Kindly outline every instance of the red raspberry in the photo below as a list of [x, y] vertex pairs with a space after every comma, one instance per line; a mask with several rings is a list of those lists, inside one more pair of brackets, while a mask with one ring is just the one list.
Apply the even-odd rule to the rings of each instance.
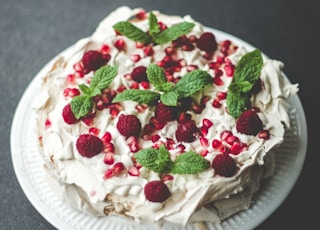
[[228, 155], [230, 154], [219, 154], [213, 159], [212, 166], [212, 167], [218, 175], [226, 177], [230, 177], [234, 175], [236, 173], [237, 169], [236, 163], [235, 162], [233, 158]]
[[90, 51], [85, 52], [82, 58], [82, 62], [84, 67], [84, 71], [85, 73], [89, 73], [90, 71], [94, 71], [98, 69], [109, 61], [110, 57], [111, 56], [105, 55], [104, 56], [101, 52], [93, 50], [88, 50]]
[[259, 117], [254, 109], [250, 109], [245, 111], [244, 111], [237, 120], [236, 123], [236, 128], [239, 133], [241, 133], [249, 135], [257, 135], [259, 131], [261, 131], [263, 128], [263, 124]]
[[74, 124], [78, 122], [77, 118], [74, 115], [71, 109], [71, 105], [69, 104], [67, 104], [63, 109], [62, 114], [64, 121], [68, 124]]
[[217, 48], [217, 43], [213, 34], [214, 33], [208, 32], [204, 32], [197, 41], [197, 43], [196, 44], [199, 49], [208, 53], [210, 53], [214, 52]]
[[147, 77], [146, 71], [146, 67], [142, 66], [137, 66], [139, 67], [135, 67], [131, 73], [131, 76], [134, 81], [139, 82], [139, 83], [145, 81], [143, 82], [147, 82], [149, 81]]
[[121, 134], [127, 138], [131, 136], [137, 136], [140, 134], [141, 130], [141, 123], [138, 118], [134, 115], [127, 115], [121, 114], [123, 115], [120, 115], [117, 125], [117, 128], [120, 133]]
[[76, 147], [78, 151], [83, 157], [87, 157], [90, 158], [102, 152], [103, 148], [103, 142], [99, 137], [89, 134], [83, 134], [79, 136], [76, 143]]
[[155, 116], [158, 121], [162, 123], [165, 123], [174, 119], [176, 114], [176, 107], [172, 106], [167, 106], [160, 102], [159, 102], [156, 107], [155, 112]]
[[156, 181], [151, 181], [146, 184], [144, 188], [144, 192], [146, 199], [152, 202], [162, 202], [169, 198], [171, 195], [171, 194], [166, 184], [159, 180], [154, 180]]
[[192, 120], [187, 120], [186, 122], [179, 124], [175, 134], [176, 136], [177, 141], [182, 142], [193, 142], [195, 139], [195, 135], [198, 131], [198, 129], [194, 121]]

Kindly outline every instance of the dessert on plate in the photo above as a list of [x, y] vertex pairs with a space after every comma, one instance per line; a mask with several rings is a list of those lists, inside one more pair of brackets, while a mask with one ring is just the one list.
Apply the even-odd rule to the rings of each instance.
[[216, 37], [213, 31], [190, 17], [168, 16], [157, 11], [147, 12], [142, 9], [131, 9], [127, 7], [120, 7], [103, 20], [92, 35], [79, 41], [56, 58], [51, 68], [43, 78], [40, 92], [34, 102], [34, 107], [37, 118], [37, 135], [40, 151], [48, 171], [59, 184], [64, 199], [77, 209], [95, 216], [117, 215], [143, 223], [151, 223], [165, 221], [184, 225], [191, 222], [206, 221], [216, 223], [242, 210], [248, 209], [263, 180], [273, 175], [274, 166], [274, 149], [283, 142], [285, 129], [290, 127], [286, 98], [298, 93], [298, 85], [290, 83], [282, 74], [283, 63], [266, 57], [258, 49], [249, 50], [234, 41]]

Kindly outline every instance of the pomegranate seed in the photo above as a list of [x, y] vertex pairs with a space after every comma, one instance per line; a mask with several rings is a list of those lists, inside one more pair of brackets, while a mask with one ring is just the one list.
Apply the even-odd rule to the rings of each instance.
[[214, 124], [208, 119], [204, 118], [202, 121], [203, 127], [209, 128]]
[[259, 138], [266, 140], [270, 139], [270, 134], [269, 130], [263, 130], [259, 132], [258, 135]]
[[151, 136], [151, 140], [153, 143], [157, 142], [160, 138], [161, 137], [157, 134]]
[[246, 147], [247, 149], [247, 145], [244, 143], [237, 141], [235, 141], [232, 145], [230, 149], [230, 153], [233, 154], [237, 155], [238, 154], [242, 152]]
[[86, 117], [82, 118], [82, 121], [88, 126], [89, 126], [93, 125], [93, 118], [91, 117]]
[[162, 141], [157, 141], [152, 147], [152, 148], [159, 149], [161, 145], [166, 144]]
[[230, 135], [226, 137], [225, 141], [229, 144], [231, 145], [232, 144], [235, 142], [239, 142], [239, 138], [233, 135]]
[[142, 88], [147, 89], [151, 88], [150, 87], [150, 83], [145, 81], [143, 81], [139, 84], [141, 84]]
[[174, 49], [172, 46], [169, 46], [164, 49], [166, 55], [168, 55], [168, 56], [173, 54], [175, 50]]
[[219, 68], [220, 67], [220, 63], [216, 62], [212, 62], [208, 63], [209, 68], [214, 70]]
[[206, 149], [204, 151], [203, 149], [200, 153], [200, 155], [204, 157], [207, 156], [207, 155], [209, 151]]
[[129, 72], [128, 74], [126, 74], [125, 73], [124, 78], [130, 81], [132, 80], [132, 76]]
[[130, 89], [139, 89], [139, 83], [137, 82], [133, 82], [130, 87]]
[[183, 123], [187, 121], [191, 120], [192, 117], [191, 114], [185, 112], [181, 112], [178, 117], [177, 119], [178, 123]]
[[227, 95], [227, 93], [225, 92], [217, 92], [217, 94], [216, 94], [218, 99], [222, 100], [226, 99]]
[[194, 102], [190, 103], [192, 104], [191, 107], [194, 112], [198, 114], [201, 114], [203, 110], [203, 107], [202, 107], [196, 103]]
[[222, 64], [224, 63], [224, 57], [220, 56], [218, 56], [217, 59], [217, 63]]
[[124, 50], [126, 44], [124, 40], [125, 39], [120, 38], [119, 39], [115, 41], [113, 45], [120, 51]]
[[224, 85], [224, 84], [223, 80], [219, 77], [214, 77], [213, 81], [215, 85], [220, 86]]
[[161, 176], [161, 179], [163, 182], [172, 180], [175, 178], [173, 176], [168, 174], [165, 174]]
[[154, 132], [155, 130], [155, 128], [153, 124], [146, 124], [143, 130], [143, 134], [150, 134]]
[[188, 39], [190, 43], [196, 43], [197, 41], [197, 37], [195, 35], [191, 35]]
[[187, 66], [187, 71], [190, 72], [198, 69], [198, 66], [193, 64]]
[[110, 110], [111, 117], [113, 118], [113, 119], [117, 117], [120, 111], [116, 108], [112, 107]]
[[158, 25], [160, 29], [160, 31], [165, 31], [163, 30], [167, 29], [167, 25], [165, 25], [162, 21], [161, 23], [159, 20]]
[[126, 87], [123, 85], [122, 85], [118, 87], [117, 92], [121, 93], [122, 92], [126, 90]]
[[77, 71], [77, 72], [74, 73], [74, 77], [77, 78], [83, 78], [85, 74], [82, 72]]
[[45, 128], [49, 128], [51, 125], [51, 121], [48, 119], [46, 119], [45, 122]]
[[181, 49], [184, 51], [191, 51], [195, 49], [195, 46], [193, 44], [190, 43], [182, 45]]
[[213, 103], [212, 101], [212, 106], [215, 108], [221, 108], [222, 104], [221, 104], [219, 99], [214, 99]]
[[226, 40], [222, 41], [221, 45], [222, 47], [226, 47], [226, 48], [230, 47], [231, 43], [231, 41], [229, 40]]
[[208, 132], [208, 128], [204, 126], [200, 127], [200, 132], [203, 137], [207, 136]]
[[212, 143], [212, 147], [215, 149], [220, 149], [222, 146], [222, 142], [221, 141], [217, 139], [213, 139]]
[[200, 101], [200, 105], [203, 107], [205, 107], [207, 102], [210, 100], [210, 96], [203, 96]]
[[225, 65], [224, 69], [226, 73], [226, 75], [230, 77], [234, 75], [234, 71], [235, 67], [231, 64], [229, 65]]
[[150, 45], [148, 46], [146, 46], [143, 50], [145, 56], [152, 56], [154, 53], [153, 47]]
[[220, 136], [221, 140], [226, 141], [226, 140], [229, 136], [233, 135], [231, 131], [227, 130], [225, 130], [221, 132]]
[[110, 51], [111, 50], [109, 45], [105, 44], [103, 44], [100, 49], [100, 52], [104, 54], [108, 54]]
[[138, 54], [133, 54], [135, 55], [131, 55], [130, 58], [132, 61], [136, 63], [137, 62], [141, 60], [141, 56]]
[[177, 148], [178, 148], [180, 153], [183, 153], [184, 152], [186, 147], [182, 144], [180, 144], [182, 143], [178, 144]]
[[83, 64], [81, 63], [76, 63], [73, 65], [73, 69], [77, 72], [82, 72], [83, 70]]
[[75, 82], [75, 76], [72, 74], [68, 74], [66, 78], [67, 85], [68, 84], [75, 84], [76, 80]]
[[137, 49], [142, 48], [144, 47], [144, 43], [140, 42], [136, 42], [135, 44], [136, 48], [139, 48]]
[[166, 138], [167, 142], [166, 141], [165, 145], [168, 150], [172, 150], [173, 149], [175, 144], [174, 140], [170, 138]]
[[104, 163], [108, 165], [112, 165], [114, 162], [114, 154], [110, 152], [108, 154], [107, 152], [104, 156]]
[[147, 108], [147, 106], [139, 104], [135, 106], [135, 108], [138, 112], [139, 113], [143, 113]]
[[140, 172], [138, 168], [133, 166], [134, 167], [130, 167], [128, 171], [128, 174], [131, 176], [139, 176], [140, 174]]
[[147, 16], [147, 15], [146, 11], [142, 10], [135, 15], [137, 19], [142, 20], [146, 18]]
[[117, 162], [113, 167], [113, 175], [117, 175], [121, 174], [122, 171], [124, 171], [125, 167], [123, 163], [121, 162]]
[[158, 121], [155, 117], [152, 117], [150, 120], [150, 121], [154, 126], [156, 129], [157, 130], [161, 130], [165, 125], [165, 123], [162, 123]]
[[113, 169], [107, 169], [104, 174], [104, 179], [109, 179], [109, 178], [113, 177], [114, 174]]
[[139, 143], [135, 141], [136, 142], [131, 143], [129, 146], [131, 152], [134, 153], [138, 152], [140, 149]]
[[96, 136], [99, 134], [100, 130], [99, 129], [95, 127], [91, 127], [89, 130], [89, 133]]
[[207, 138], [201, 137], [200, 137], [199, 141], [200, 139], [200, 145], [204, 147], [210, 146], [209, 145], [209, 143]]
[[215, 77], [221, 77], [223, 75], [223, 71], [219, 69], [215, 69], [214, 74]]
[[104, 108], [104, 104], [102, 100], [101, 100], [97, 102], [96, 102], [95, 106], [97, 110], [103, 110]]
[[112, 139], [112, 137], [111, 133], [107, 131], [106, 133], [105, 131], [105, 133], [101, 138], [103, 142], [103, 143], [107, 144], [105, 143], [110, 143]]
[[131, 136], [127, 138], [126, 143], [129, 145], [133, 143], [138, 141], [137, 137], [133, 136]]
[[106, 153], [114, 153], [115, 152], [115, 148], [113, 144], [109, 142], [110, 143], [105, 143], [104, 145], [103, 152]]

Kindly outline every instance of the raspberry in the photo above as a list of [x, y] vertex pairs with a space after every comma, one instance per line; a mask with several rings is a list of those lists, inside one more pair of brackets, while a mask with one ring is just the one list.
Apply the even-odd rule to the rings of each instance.
[[146, 72], [146, 67], [142, 66], [137, 66], [139, 67], [135, 67], [131, 73], [131, 76], [134, 81], [139, 82], [139, 83], [145, 81], [143, 82], [148, 82], [148, 80]]
[[230, 177], [234, 175], [236, 173], [237, 167], [235, 162], [234, 159], [227, 154], [218, 154], [214, 159], [213, 158], [212, 167], [218, 175], [226, 177]]
[[237, 120], [236, 123], [236, 128], [239, 133], [241, 133], [249, 135], [257, 135], [259, 131], [261, 131], [263, 128], [263, 124], [259, 117], [254, 109], [250, 109], [245, 111], [244, 111]]
[[127, 115], [121, 114], [123, 115], [120, 115], [117, 125], [117, 128], [120, 133], [121, 134], [127, 138], [131, 136], [137, 136], [140, 134], [141, 130], [141, 124], [138, 118], [134, 115]]
[[192, 120], [187, 120], [186, 122], [179, 124], [175, 134], [177, 139], [177, 141], [182, 142], [193, 142], [195, 138], [195, 135], [198, 131], [198, 129], [194, 121]]
[[197, 43], [196, 44], [199, 49], [208, 53], [210, 53], [214, 52], [217, 48], [217, 43], [213, 34], [214, 33], [208, 32], [204, 32], [197, 41]]
[[102, 152], [103, 148], [103, 142], [99, 137], [89, 134], [83, 134], [79, 136], [76, 143], [76, 147], [78, 151], [83, 157], [87, 157], [90, 158]]
[[144, 188], [144, 192], [146, 199], [152, 202], [162, 202], [169, 198], [171, 195], [171, 194], [166, 184], [159, 180], [154, 180], [156, 181], [151, 181], [146, 184]]
[[89, 73], [90, 71], [94, 71], [98, 69], [109, 61], [110, 57], [107, 55], [104, 56], [103, 54], [97, 51], [93, 50], [88, 50], [90, 51], [85, 52], [82, 58], [82, 62], [84, 67], [84, 71], [85, 73]]
[[172, 106], [167, 106], [160, 102], [159, 102], [156, 107], [155, 112], [155, 116], [158, 121], [162, 123], [165, 123], [174, 119], [176, 114], [176, 107]]
[[71, 105], [69, 104], [67, 104], [63, 109], [62, 114], [64, 121], [68, 124], [74, 124], [78, 122], [77, 118], [74, 115], [71, 109]]

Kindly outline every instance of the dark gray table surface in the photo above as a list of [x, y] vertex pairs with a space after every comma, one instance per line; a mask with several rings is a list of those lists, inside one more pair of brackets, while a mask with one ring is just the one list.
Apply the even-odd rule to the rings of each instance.
[[50, 59], [81, 38], [90, 35], [95, 29], [98, 23], [109, 13], [119, 6], [126, 5], [133, 7], [143, 7], [147, 10], [159, 10], [168, 14], [184, 15], [189, 14], [205, 25], [233, 34], [259, 48], [269, 56], [285, 63], [285, 72], [291, 81], [300, 85], [299, 96], [302, 102], [307, 119], [308, 127], [308, 149], [304, 166], [300, 177], [287, 198], [273, 214], [256, 229], [278, 229], [283, 226], [287, 229], [311, 229], [311, 226], [317, 225], [320, 217], [319, 186], [319, 162], [320, 148], [319, 133], [320, 105], [319, 98], [320, 92], [319, 75], [320, 61], [319, 55], [320, 47], [319, 25], [320, 19], [320, 1], [306, 1], [272, 0], [267, 1], [231, 0], [226, 1], [218, 0], [161, 0], [157, 1], [145, 0], [96, 0], [92, 1], [80, 0], [46, 0], [38, 1], [16, 0], [10, 1], [0, 0], [0, 126], [0, 229], [55, 229], [35, 209], [24, 194], [17, 180], [12, 164], [10, 146], [10, 132], [15, 109], [23, 93], [35, 75]]

